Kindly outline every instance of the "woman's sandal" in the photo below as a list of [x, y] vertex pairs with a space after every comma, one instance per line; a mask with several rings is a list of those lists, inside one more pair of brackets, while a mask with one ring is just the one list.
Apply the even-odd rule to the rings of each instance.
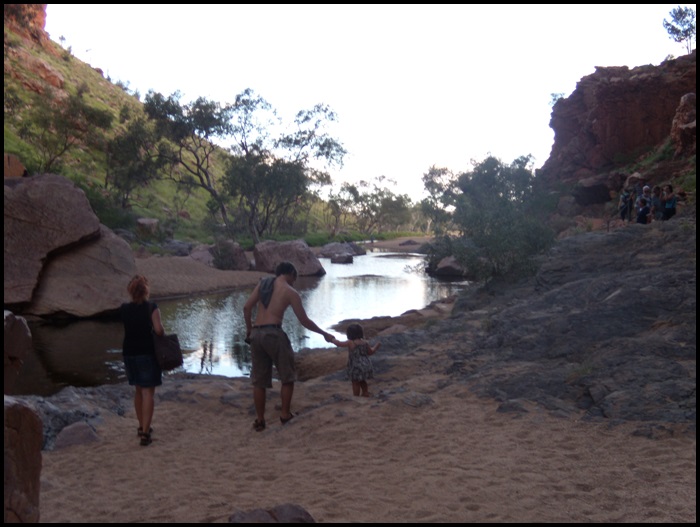
[[[138, 437], [142, 437], [144, 434], [143, 429], [142, 427], [138, 427], [137, 431], [137, 435]], [[149, 432], [147, 433], [152, 434], [153, 432], [153, 428], [151, 427], [149, 427]]]
[[262, 431], [266, 428], [266, 424], [264, 420], [260, 421], [256, 419], [253, 424], [253, 426], [254, 430], [258, 432]]
[[293, 419], [293, 418], [297, 415], [290, 412], [290, 413], [289, 417], [285, 418], [284, 418], [280, 416], [280, 421], [283, 426]]
[[152, 443], [151, 434], [149, 433], [142, 433], [140, 443], [141, 446], [147, 446], [151, 444]]

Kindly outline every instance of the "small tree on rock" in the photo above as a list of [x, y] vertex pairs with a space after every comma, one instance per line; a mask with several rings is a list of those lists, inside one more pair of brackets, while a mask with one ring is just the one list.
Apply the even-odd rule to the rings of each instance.
[[696, 14], [695, 10], [691, 8], [678, 6], [669, 12], [671, 18], [670, 22], [664, 18], [663, 25], [672, 40], [679, 43], [685, 43], [687, 53], [692, 53], [694, 38], [696, 34], [696, 26], [695, 22]]

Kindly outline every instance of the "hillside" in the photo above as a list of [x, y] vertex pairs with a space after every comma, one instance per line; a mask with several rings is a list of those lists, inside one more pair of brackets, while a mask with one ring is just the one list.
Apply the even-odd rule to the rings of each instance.
[[[19, 25], [6, 15], [4, 30], [4, 81], [5, 109], [4, 132], [5, 176], [20, 176], [25, 168], [31, 174], [36, 173], [40, 161], [36, 148], [21, 138], [20, 131], [34, 96], [50, 98], [61, 101], [79, 92], [89, 106], [110, 112], [114, 118], [112, 128], [105, 133], [104, 141], [111, 139], [124, 125], [120, 116], [124, 111], [133, 117], [143, 115], [142, 94], [132, 93], [122, 81], [106, 78], [101, 70], [94, 68], [74, 57], [70, 51], [51, 41], [43, 28], [45, 14], [42, 4], [28, 4], [33, 17]], [[201, 234], [201, 224], [207, 216], [207, 194], [199, 189], [194, 189], [189, 196], [178, 194], [173, 184], [165, 181], [157, 181], [135, 192], [131, 200], [131, 208], [121, 216], [107, 210], [114, 197], [104, 190], [107, 171], [104, 149], [91, 144], [80, 143], [61, 158], [58, 172], [77, 183], [84, 189], [102, 220], [113, 228], [127, 225], [139, 216], [157, 219], [174, 230], [179, 238], [192, 240], [193, 233]]]

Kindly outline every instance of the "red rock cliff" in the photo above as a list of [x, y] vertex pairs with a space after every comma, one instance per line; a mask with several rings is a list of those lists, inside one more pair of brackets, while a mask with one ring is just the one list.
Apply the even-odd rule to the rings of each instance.
[[550, 156], [538, 174], [549, 182], [562, 181], [574, 181], [628, 164], [639, 155], [665, 142], [669, 137], [675, 114], [683, 95], [696, 92], [696, 51], [688, 55], [664, 62], [658, 66], [645, 65], [631, 69], [627, 67], [598, 67], [594, 73], [581, 79], [570, 96], [557, 102], [553, 108], [550, 125], [556, 134]]

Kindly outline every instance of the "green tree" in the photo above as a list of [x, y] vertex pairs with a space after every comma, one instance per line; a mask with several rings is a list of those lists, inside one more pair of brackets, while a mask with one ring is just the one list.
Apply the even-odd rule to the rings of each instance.
[[694, 38], [696, 34], [696, 13], [694, 9], [687, 7], [678, 6], [669, 12], [671, 21], [664, 19], [663, 24], [671, 39], [678, 43], [685, 44], [687, 53], [691, 53], [693, 48]]
[[294, 215], [307, 190], [307, 178], [302, 164], [274, 158], [263, 153], [256, 153], [253, 148], [246, 156], [236, 156], [231, 159], [226, 173], [225, 188], [229, 194], [238, 196], [239, 204], [237, 215], [244, 219], [248, 231], [255, 243], [259, 243], [263, 233], [274, 234]]
[[272, 234], [279, 231], [282, 226], [291, 224], [294, 217], [314, 194], [315, 187], [330, 184], [331, 178], [327, 171], [330, 166], [341, 165], [346, 152], [342, 145], [325, 130], [337, 117], [327, 106], [317, 105], [312, 109], [298, 112], [292, 124], [293, 132], [278, 132], [283, 126], [270, 104], [249, 88], [238, 95], [232, 109], [231, 135], [235, 140], [232, 150], [234, 157], [229, 163], [226, 172], [226, 191], [229, 196], [236, 199], [239, 206], [238, 214], [244, 216], [248, 230], [256, 244], [264, 233]]
[[369, 236], [374, 233], [379, 233], [389, 227], [397, 227], [411, 220], [411, 199], [406, 195], [397, 195], [384, 185], [385, 182], [396, 184], [384, 176], [379, 176], [371, 182], [361, 181], [357, 184], [344, 183], [341, 188], [341, 193], [346, 195], [351, 203], [351, 211], [356, 219], [358, 228], [362, 233]]
[[[535, 177], [532, 170], [530, 155], [515, 159], [509, 166], [494, 157], [489, 157], [474, 166], [473, 170], [459, 175], [457, 181], [458, 194], [455, 201], [454, 222], [460, 234], [444, 243], [458, 260], [468, 269], [473, 278], [487, 280], [491, 278], [526, 271], [531, 267], [532, 257], [547, 248], [553, 239], [553, 234], [544, 224], [533, 203]], [[438, 258], [446, 255], [434, 255]]]
[[40, 96], [36, 94], [18, 131], [20, 136], [28, 143], [35, 147], [39, 155], [39, 171], [50, 172], [56, 168], [60, 159], [70, 150], [79, 145], [97, 146], [101, 151], [104, 147], [104, 130], [110, 129], [114, 117], [111, 112], [90, 106], [85, 100], [82, 91], [69, 95], [67, 99], [57, 99], [50, 90]]
[[212, 205], [210, 209], [218, 211], [227, 229], [232, 229], [228, 214], [226, 196], [222, 194], [221, 175], [216, 171], [217, 163], [214, 155], [218, 153], [224, 160], [228, 154], [215, 144], [213, 140], [227, 138], [231, 132], [231, 107], [201, 97], [189, 104], [180, 103], [181, 95], [178, 91], [167, 97], [150, 90], [144, 99], [144, 110], [149, 118], [153, 120], [157, 135], [170, 141], [171, 148], [160, 147], [160, 155], [165, 158], [168, 171], [168, 177], [183, 187], [190, 188], [194, 185], [203, 189], [209, 193]]

